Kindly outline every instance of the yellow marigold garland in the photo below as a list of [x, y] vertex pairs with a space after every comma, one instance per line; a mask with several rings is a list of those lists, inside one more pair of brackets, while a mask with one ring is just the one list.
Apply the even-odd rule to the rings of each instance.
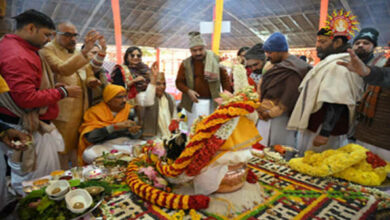
[[380, 185], [386, 178], [387, 172], [390, 172], [390, 165], [389, 165], [373, 168], [371, 164], [367, 162], [366, 157], [367, 149], [359, 145], [353, 144], [349, 144], [336, 150], [327, 150], [321, 153], [317, 153], [310, 151], [305, 152], [305, 156], [302, 158], [294, 158], [289, 161], [289, 166], [293, 169], [312, 176], [318, 176], [322, 177], [329, 176], [333, 176], [364, 185], [371, 186]]
[[289, 166], [293, 169], [306, 174], [313, 176], [318, 176], [322, 177], [329, 176], [336, 173], [340, 172], [353, 165], [358, 163], [362, 160], [366, 158], [366, 153], [368, 150], [363, 147], [359, 145], [353, 144], [349, 144], [336, 150], [327, 150], [321, 153], [317, 153], [310, 151], [305, 152], [305, 156], [302, 158], [294, 158], [289, 161]]
[[388, 163], [385, 167], [381, 167], [373, 168], [371, 164], [369, 164], [364, 158], [362, 161], [340, 172], [333, 175], [335, 177], [336, 177], [348, 180], [362, 185], [371, 186], [375, 186], [379, 185], [386, 179], [387, 173], [390, 169], [390, 165]]

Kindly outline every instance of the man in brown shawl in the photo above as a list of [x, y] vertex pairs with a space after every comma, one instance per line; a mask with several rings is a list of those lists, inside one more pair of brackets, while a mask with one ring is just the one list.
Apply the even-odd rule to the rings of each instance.
[[262, 107], [258, 108], [260, 120], [258, 126], [262, 131], [264, 127], [268, 128], [268, 134], [263, 133], [263, 144], [269, 146], [279, 144], [283, 145], [296, 146], [296, 132], [287, 130], [286, 127], [291, 113], [299, 95], [298, 87], [307, 72], [311, 69], [310, 65], [295, 56], [288, 53], [288, 46], [287, 41], [284, 35], [278, 32], [274, 32], [265, 42], [263, 48], [269, 60], [274, 66], [264, 74], [260, 84], [260, 91]]

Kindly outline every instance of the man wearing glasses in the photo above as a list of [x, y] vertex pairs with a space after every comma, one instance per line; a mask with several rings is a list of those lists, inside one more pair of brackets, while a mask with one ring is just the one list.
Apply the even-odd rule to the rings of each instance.
[[82, 117], [88, 107], [88, 103], [87, 87], [92, 88], [99, 86], [102, 83], [94, 76], [94, 72], [90, 64], [92, 57], [88, 57], [88, 53], [94, 46], [98, 40], [102, 48], [97, 55], [101, 60], [104, 59], [106, 46], [104, 38], [97, 32], [93, 30], [87, 33], [84, 40], [84, 46], [82, 50], [76, 50], [76, 42], [79, 35], [75, 26], [69, 22], [62, 22], [58, 24], [55, 39], [49, 43], [42, 49], [42, 53], [53, 71], [55, 78], [58, 83], [62, 83], [66, 85], [76, 85], [81, 87], [83, 91], [83, 95], [77, 98], [65, 99], [59, 102], [60, 113], [54, 122], [64, 139], [65, 145], [65, 150], [60, 153], [61, 167], [67, 169], [71, 160], [72, 165], [76, 164], [76, 149], [78, 141], [78, 127], [81, 125]]

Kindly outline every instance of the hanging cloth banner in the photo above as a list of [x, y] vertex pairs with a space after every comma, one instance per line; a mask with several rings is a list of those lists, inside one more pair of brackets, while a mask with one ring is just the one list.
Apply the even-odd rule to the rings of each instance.
[[119, 0], [111, 0], [111, 4], [113, 13], [114, 29], [115, 35], [116, 53], [116, 58], [117, 64], [121, 64], [122, 62], [122, 39], [121, 26], [120, 11], [119, 4]]

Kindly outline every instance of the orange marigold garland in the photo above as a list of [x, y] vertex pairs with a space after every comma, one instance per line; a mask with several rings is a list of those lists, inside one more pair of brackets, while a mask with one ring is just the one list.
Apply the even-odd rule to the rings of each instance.
[[144, 147], [145, 158], [137, 158], [130, 162], [127, 171], [126, 181], [134, 193], [143, 199], [159, 206], [174, 209], [202, 209], [207, 208], [210, 200], [209, 196], [199, 195], [180, 195], [164, 191], [155, 187], [142, 180], [139, 175], [140, 169], [146, 165], [153, 165], [154, 161], [156, 170], [163, 176], [174, 177], [178, 176], [183, 173], [189, 176], [193, 176], [198, 175], [203, 168], [208, 165], [213, 157], [225, 142], [225, 138], [219, 137], [216, 133], [224, 124], [237, 117], [248, 115], [257, 109], [259, 105], [258, 96], [250, 86], [238, 92], [235, 96], [226, 97], [224, 103], [211, 115], [200, 120], [194, 126], [190, 136], [190, 140], [181, 154], [173, 163], [167, 164], [159, 159], [152, 159], [153, 154], [148, 152], [153, 149], [153, 145], [149, 143], [149, 147]]
[[[166, 176], [175, 177], [187, 170], [186, 174], [191, 176], [199, 174], [200, 170], [208, 164], [214, 154], [223, 144], [225, 140], [218, 140], [218, 138], [213, 136], [218, 129], [225, 123], [233, 118], [246, 115], [254, 111], [258, 106], [257, 102], [250, 100], [248, 101], [241, 101], [233, 102], [223, 106], [221, 106], [213, 113], [209, 116], [203, 119], [196, 125], [195, 132], [190, 141], [182, 153], [176, 161], [170, 165], [164, 164], [160, 160], [156, 164], [157, 171]], [[187, 169], [190, 164], [192, 169]], [[202, 149], [202, 151], [198, 150]]]
[[207, 208], [210, 200], [209, 196], [199, 195], [182, 195], [171, 193], [166, 192], [162, 190], [156, 188], [144, 182], [139, 178], [138, 173], [142, 165], [137, 164], [143, 160], [138, 158], [130, 162], [128, 166], [127, 173], [126, 181], [129, 186], [134, 193], [143, 199], [153, 204], [171, 209], [185, 209], [183, 210], [192, 209], [203, 209]]

